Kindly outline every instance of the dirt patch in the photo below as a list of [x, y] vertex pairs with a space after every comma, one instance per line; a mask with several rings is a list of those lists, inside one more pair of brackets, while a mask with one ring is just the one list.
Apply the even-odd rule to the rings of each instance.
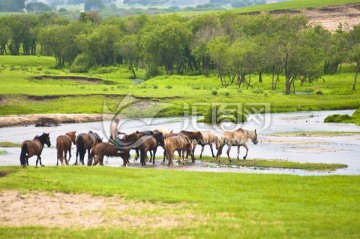
[[344, 30], [348, 31], [352, 30], [355, 25], [360, 24], [360, 3], [356, 3], [352, 4], [340, 5], [324, 7], [317, 9], [306, 9], [301, 12], [306, 15], [309, 20], [311, 25], [321, 25], [326, 29], [333, 32], [337, 30], [339, 25], [341, 24]]
[[0, 177], [4, 177], [9, 174], [10, 174], [10, 172], [4, 171], [0, 171]]
[[114, 84], [114, 82], [101, 79], [101, 78], [88, 77], [76, 76], [57, 76], [45, 75], [41, 75], [43, 76], [38, 76], [32, 77], [32, 79], [37, 80], [42, 80], [46, 79], [55, 80], [73, 80], [79, 82], [84, 82], [84, 81], [88, 83], [97, 83], [97, 84], [101, 83], [110, 84]]
[[198, 221], [206, 221], [205, 217], [199, 220], [199, 216], [191, 212], [184, 203], [178, 204], [170, 204], [130, 201], [117, 197], [108, 197], [94, 196], [87, 194], [82, 194], [48, 193], [42, 192], [26, 193], [15, 191], [2, 191], [0, 194], [1, 201], [0, 208], [0, 226], [39, 226], [50, 227], [73, 228], [110, 227], [115, 227], [124, 229], [129, 228], [148, 228], [153, 229], [160, 228], [183, 227], [195, 227], [199, 225]]
[[[309, 20], [310, 25], [321, 25], [326, 29], [332, 32], [336, 31], [341, 23], [343, 30], [348, 31], [352, 30], [355, 25], [360, 24], [360, 3], [350, 3], [352, 4], [336, 5], [318, 8], [313, 9], [313, 8], [299, 10], [287, 9], [272, 10], [268, 12], [273, 15], [281, 15], [288, 14], [286, 15], [304, 14]], [[245, 15], [255, 15], [262, 14], [259, 12], [249, 12], [241, 14]]]

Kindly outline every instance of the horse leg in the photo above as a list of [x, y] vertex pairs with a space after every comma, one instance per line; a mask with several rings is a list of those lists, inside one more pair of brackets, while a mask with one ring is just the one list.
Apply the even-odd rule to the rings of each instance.
[[[150, 159], [149, 161], [151, 164], [152, 160], [153, 154], [151, 150], [149, 150], [150, 155]], [[147, 154], [146, 157], [147, 159]]]
[[73, 164], [76, 165], [78, 164], [78, 159], [79, 151], [77, 147], [76, 152], [76, 162]]
[[237, 160], [239, 160], [240, 146], [239, 144], [237, 147]]
[[43, 165], [42, 165], [41, 158], [42, 157], [38, 156], [36, 162], [36, 168], [38, 164], [39, 161], [40, 165], [41, 166], [45, 166]]
[[137, 161], [139, 157], [139, 149], [137, 149], [139, 148], [135, 149], [136, 154], [134, 160]]
[[248, 152], [248, 148], [246, 144], [243, 144], [244, 148], [245, 146], [246, 152], [246, 153], [244, 157], [242, 158], [245, 160], [247, 156]]
[[231, 148], [232, 145], [230, 144], [228, 144], [228, 147], [227, 154], [229, 162], [232, 162], [232, 160], [231, 160], [229, 155]]
[[66, 165], [68, 165], [68, 163], [70, 160], [72, 155], [71, 154], [71, 148], [67, 151], [69, 151], [69, 157], [67, 161], [65, 156], [65, 159]]
[[215, 159], [215, 153], [214, 155], [212, 144], [211, 143], [209, 144], [211, 151], [213, 159], [214, 157]]
[[225, 145], [220, 145], [217, 152], [216, 158], [218, 161], [219, 162], [220, 162], [220, 158], [219, 157], [221, 156], [223, 147]]
[[201, 147], [200, 159], [202, 159], [202, 155], [204, 150], [205, 145], [201, 145], [202, 149]]
[[166, 152], [165, 148], [163, 154], [163, 159], [162, 164], [165, 164]]
[[172, 153], [168, 150], [167, 149], [166, 154], [168, 161], [168, 167], [173, 166], [173, 159], [174, 153]]
[[156, 147], [153, 151], [153, 153], [152, 160], [154, 166], [155, 164], [155, 157], [157, 149]]

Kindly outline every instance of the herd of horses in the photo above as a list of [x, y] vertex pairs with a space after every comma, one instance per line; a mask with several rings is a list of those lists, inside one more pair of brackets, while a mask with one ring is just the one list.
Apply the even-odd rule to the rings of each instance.
[[[140, 157], [141, 166], [146, 165], [147, 153], [150, 153], [149, 162], [155, 163], [155, 155], [159, 146], [164, 149], [163, 164], [168, 159], [168, 166], [172, 166], [175, 152], [179, 153], [179, 162], [183, 164], [186, 152], [186, 159], [189, 155], [193, 162], [196, 160], [194, 155], [195, 147], [200, 144], [201, 148], [200, 159], [202, 156], [205, 145], [209, 145], [213, 157], [220, 161], [220, 157], [224, 146], [229, 146], [226, 152], [229, 161], [232, 161], [229, 154], [232, 146], [237, 146], [237, 158], [239, 161], [240, 145], [246, 149], [246, 153], [243, 157], [244, 161], [248, 153], [247, 142], [249, 138], [254, 144], [258, 144], [257, 134], [256, 130], [247, 130], [240, 128], [236, 130], [224, 132], [219, 139], [210, 131], [180, 131], [178, 134], [168, 130], [158, 129], [151, 131], [134, 132], [130, 134], [126, 134], [121, 138], [117, 138], [108, 142], [103, 142], [102, 138], [94, 132], [82, 133], [76, 135], [76, 131], [70, 131], [63, 135], [58, 136], [56, 140], [57, 158], [57, 165], [62, 164], [69, 164], [71, 157], [71, 148], [73, 144], [76, 146], [76, 157], [75, 164], [80, 164], [84, 165], [85, 154], [88, 153], [88, 158], [87, 165], [104, 165], [104, 156], [117, 157], [123, 158], [123, 166], [127, 166], [129, 163], [131, 149], [136, 151], [135, 160]], [[26, 140], [21, 144], [20, 162], [23, 167], [29, 166], [28, 159], [33, 156], [37, 156], [36, 167], [39, 162], [42, 167], [41, 154], [45, 144], [50, 148], [51, 145], [49, 133], [44, 133], [40, 136], [36, 136], [33, 140]], [[214, 154], [213, 145], [217, 148], [217, 155]]]

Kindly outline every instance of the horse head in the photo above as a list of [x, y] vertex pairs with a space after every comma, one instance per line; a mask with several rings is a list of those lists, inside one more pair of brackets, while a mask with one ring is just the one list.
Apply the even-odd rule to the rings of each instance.
[[41, 142], [42, 142], [43, 145], [45, 143], [49, 148], [51, 145], [49, 134], [51, 133], [44, 133], [39, 137]]
[[76, 141], [76, 131], [69, 131], [65, 134], [69, 136], [74, 145], [76, 144], [75, 139]]
[[257, 134], [256, 129], [250, 133], [250, 138], [255, 145], [258, 143]]
[[162, 133], [160, 132], [158, 133], [153, 134], [153, 136], [160, 145], [163, 146], [165, 145], [164, 141], [164, 137]]

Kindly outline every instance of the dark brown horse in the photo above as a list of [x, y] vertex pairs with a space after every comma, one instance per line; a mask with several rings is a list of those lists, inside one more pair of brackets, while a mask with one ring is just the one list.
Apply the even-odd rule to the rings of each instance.
[[[192, 142], [192, 152], [191, 156], [192, 158], [192, 162], [195, 162], [196, 158], [195, 160], [194, 153], [196, 145], [201, 143], [203, 141], [203, 137], [200, 131], [186, 131], [182, 130], [181, 132], [180, 130], [180, 134], [182, 134], [188, 137]], [[187, 152], [186, 158], [188, 158], [188, 156], [189, 152]]]
[[[118, 146], [115, 144], [108, 142], [101, 142], [93, 147], [88, 157], [88, 166], [100, 164], [101, 166], [105, 165], [103, 163], [104, 156], [108, 156], [112, 157], [119, 156], [123, 159], [124, 162], [128, 162], [130, 156], [129, 151], [131, 150], [127, 149], [122, 149], [122, 151], [118, 151]], [[93, 160], [95, 162], [92, 164]]]
[[142, 136], [139, 140], [141, 144], [139, 147], [140, 151], [141, 164], [142, 166], [146, 165], [145, 161], [147, 153], [149, 150], [151, 155], [150, 162], [152, 161], [154, 165], [155, 163], [155, 158], [158, 145], [164, 148], [164, 138], [162, 133], [160, 132], [155, 134]]
[[179, 155], [182, 162], [184, 161], [184, 155], [185, 151], [189, 152], [192, 157], [192, 147], [193, 149], [192, 141], [186, 136], [182, 134], [178, 134], [178, 135], [166, 138], [165, 143], [165, 149], [166, 155], [169, 161], [167, 166], [172, 166], [173, 164], [174, 151], [180, 151]]
[[216, 147], [218, 151], [216, 157], [219, 161], [220, 162], [219, 158], [222, 153], [222, 150], [225, 144], [228, 146], [227, 153], [228, 159], [231, 163], [231, 160], [229, 154], [230, 151], [232, 146], [237, 146], [237, 158], [239, 161], [240, 146], [241, 146], [245, 147], [246, 151], [246, 153], [243, 157], [244, 161], [246, 159], [248, 152], [248, 147], [246, 143], [247, 143], [248, 139], [251, 139], [254, 144], [258, 143], [256, 130], [252, 131], [240, 128], [236, 130], [231, 132], [231, 131], [224, 132], [220, 139], [216, 144]]
[[33, 140], [27, 140], [23, 142], [21, 146], [20, 161], [22, 167], [26, 167], [26, 165], [29, 165], [28, 160], [31, 157], [35, 155], [37, 156], [36, 164], [36, 168], [37, 166], [39, 161], [41, 166], [45, 166], [41, 164], [41, 154], [45, 143], [49, 148], [51, 145], [50, 139], [49, 137], [49, 133], [44, 133], [40, 136], [36, 136]]
[[[65, 158], [65, 161], [66, 165], [68, 165], [68, 163], [71, 157], [71, 147], [73, 142], [74, 146], [76, 144], [75, 139], [76, 141], [76, 131], [70, 131], [65, 134], [66, 135], [61, 135], [57, 137], [56, 141], [57, 157], [57, 166], [59, 162], [59, 159], [61, 163], [63, 166]], [[67, 156], [67, 152], [69, 152], [69, 157], [70, 158], [66, 159]]]
[[78, 163], [78, 157], [80, 154], [80, 158], [79, 163], [82, 163], [80, 164], [84, 165], [84, 159], [86, 151], [87, 150], [89, 156], [90, 152], [90, 149], [97, 144], [101, 142], [102, 142], [102, 140], [99, 136], [99, 135], [91, 131], [88, 132], [90, 133], [83, 133], [79, 134], [76, 138], [76, 160], [75, 165], [77, 165]]
[[141, 142], [139, 139], [144, 135], [141, 132], [137, 131], [136, 132], [129, 134], [124, 135], [121, 139], [119, 138], [111, 142], [113, 143], [117, 146], [117, 150], [120, 151], [124, 151], [124, 152], [129, 155], [124, 156], [123, 161], [123, 166], [126, 167], [129, 162], [130, 155], [129, 153], [131, 149], [136, 149], [140, 146]]

